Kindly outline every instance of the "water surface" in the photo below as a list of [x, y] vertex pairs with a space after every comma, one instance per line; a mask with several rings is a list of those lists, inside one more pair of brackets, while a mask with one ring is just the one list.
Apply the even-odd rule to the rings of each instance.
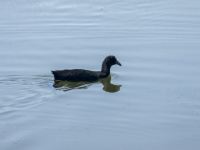
[[[19, 149], [24, 150], [51, 150], [60, 149], [75, 150], [79, 149], [94, 150], [134, 150], [144, 150], [148, 149], [159, 150], [178, 150], [199, 149], [200, 132], [200, 69], [200, 42], [200, 8], [200, 2], [196, 0], [189, 1], [183, 0], [167, 0], [163, 1], [157, 0], [131, 0], [117, 1], [109, 0], [95, 1], [85, 0], [81, 1], [63, 0], [43, 0], [19, 1], [9, 0], [0, 2], [0, 93], [0, 130], [1, 136], [0, 149], [5, 150]], [[122, 64], [122, 67], [114, 66], [111, 71], [111, 78], [105, 81], [86, 85], [80, 88], [67, 83], [67, 88], [55, 88], [51, 70], [69, 68], [81, 68], [93, 70], [100, 70], [102, 60], [109, 54], [115, 55]], [[74, 89], [67, 90], [71, 85]], [[110, 91], [111, 87], [115, 90]]]

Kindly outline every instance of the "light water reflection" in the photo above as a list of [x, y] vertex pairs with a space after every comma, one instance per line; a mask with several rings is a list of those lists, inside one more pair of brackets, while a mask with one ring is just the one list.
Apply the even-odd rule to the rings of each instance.
[[94, 84], [102, 84], [103, 86], [102, 90], [103, 89], [106, 92], [114, 93], [120, 91], [120, 89], [121, 85], [118, 85], [111, 83], [111, 80], [112, 78], [110, 74], [108, 77], [100, 80], [96, 82], [73, 82], [67, 81], [55, 80], [53, 86], [54, 87], [59, 90], [66, 91], [72, 90], [75, 89], [87, 89], [88, 87], [93, 85]]

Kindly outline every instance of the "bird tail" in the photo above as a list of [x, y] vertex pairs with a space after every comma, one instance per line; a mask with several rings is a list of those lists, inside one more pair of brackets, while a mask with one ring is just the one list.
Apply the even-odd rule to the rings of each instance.
[[54, 76], [55, 72], [56, 71], [51, 71]]
[[54, 79], [56, 79], [56, 72], [55, 71], [51, 71], [52, 75], [53, 73]]

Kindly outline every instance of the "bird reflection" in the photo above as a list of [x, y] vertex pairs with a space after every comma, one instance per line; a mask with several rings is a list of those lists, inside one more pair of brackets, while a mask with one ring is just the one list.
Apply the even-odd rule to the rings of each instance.
[[66, 91], [72, 90], [75, 89], [86, 89], [90, 86], [94, 84], [100, 83], [104, 86], [103, 87], [102, 89], [106, 92], [108, 92], [112, 93], [120, 91], [121, 85], [112, 84], [111, 81], [112, 77], [110, 76], [106, 77], [108, 78], [100, 79], [99, 81], [95, 82], [73, 82], [67, 81], [55, 80], [53, 86], [55, 88], [59, 90]]

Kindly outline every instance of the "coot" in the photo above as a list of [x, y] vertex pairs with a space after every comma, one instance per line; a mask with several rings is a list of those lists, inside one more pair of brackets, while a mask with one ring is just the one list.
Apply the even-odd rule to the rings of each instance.
[[117, 60], [115, 56], [107, 56], [104, 60], [102, 64], [102, 66], [101, 71], [93, 71], [81, 69], [62, 70], [60, 70], [52, 71], [55, 80], [64, 80], [76, 82], [81, 81], [86, 81], [91, 82], [96, 81], [102, 78], [104, 78], [110, 75], [110, 70], [111, 66], [116, 64], [120, 66], [121, 66], [121, 63]]

